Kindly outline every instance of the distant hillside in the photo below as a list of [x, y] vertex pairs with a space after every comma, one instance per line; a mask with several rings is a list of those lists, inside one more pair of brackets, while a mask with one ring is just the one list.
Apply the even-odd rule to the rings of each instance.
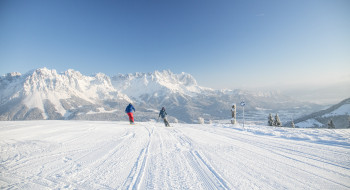
[[[300, 118], [294, 121], [296, 127], [305, 128], [312, 128], [317, 127], [324, 128], [328, 128], [328, 123], [331, 119], [335, 125], [336, 128], [348, 128], [350, 124], [350, 98], [348, 98], [335, 105], [334, 105], [329, 108], [325, 110], [319, 111], [306, 116]], [[287, 127], [291, 125], [290, 121], [287, 125]]]

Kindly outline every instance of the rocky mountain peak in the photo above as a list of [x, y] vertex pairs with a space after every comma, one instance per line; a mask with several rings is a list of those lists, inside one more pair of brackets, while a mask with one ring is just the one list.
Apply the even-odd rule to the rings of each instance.
[[[247, 110], [251, 109], [262, 108], [272, 109], [277, 108], [285, 108], [292, 104], [295, 108], [296, 103], [287, 98], [281, 98], [278, 94], [260, 93], [256, 96], [255, 93], [238, 90], [215, 90], [199, 86], [193, 76], [183, 72], [179, 74], [174, 74], [170, 70], [156, 71], [149, 73], [120, 74], [113, 77], [110, 77], [102, 73], [98, 73], [90, 76], [86, 76], [77, 71], [70, 69], [62, 73], [45, 68], [41, 68], [28, 72], [23, 75], [16, 73], [8, 74], [0, 78], [0, 120], [47, 119], [81, 119], [104, 120], [123, 119], [124, 114], [123, 110], [126, 103], [132, 102], [136, 104], [139, 116], [142, 120], [147, 120], [154, 117], [150, 112], [164, 106], [172, 113], [172, 117], [176, 117], [179, 121], [192, 122], [204, 115], [206, 118], [220, 119], [228, 116], [224, 110], [230, 110], [231, 104], [239, 102], [243, 99], [247, 101]], [[273, 104], [270, 103], [273, 98]]]

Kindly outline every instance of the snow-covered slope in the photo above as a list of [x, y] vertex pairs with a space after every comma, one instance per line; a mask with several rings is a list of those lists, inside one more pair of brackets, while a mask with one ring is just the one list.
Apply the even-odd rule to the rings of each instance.
[[133, 127], [125, 122], [76, 121], [3, 121], [0, 124], [0, 160], [1, 164], [0, 189], [159, 189], [294, 189], [331, 189], [344, 190], [350, 188], [350, 131], [346, 129], [331, 130], [325, 129], [305, 129], [277, 128], [262, 126], [247, 126], [244, 130], [241, 126], [226, 124], [199, 125], [191, 124], [173, 124], [174, 127], [166, 128], [161, 124], [152, 122], [139, 123]]
[[342, 115], [346, 115], [350, 116], [350, 101], [346, 102], [348, 103], [342, 105], [336, 109], [332, 111], [329, 113], [323, 115], [322, 117], [330, 117]]
[[11, 73], [0, 78], [0, 120], [60, 119], [108, 120], [125, 120], [125, 115], [123, 111], [129, 102], [134, 103], [137, 110], [137, 120], [148, 121], [157, 117], [157, 111], [162, 107], [166, 107], [170, 116], [169, 119], [190, 123], [196, 121], [200, 116], [206, 120], [225, 119], [229, 117], [232, 103], [238, 103], [243, 100], [247, 102], [246, 110], [249, 117], [249, 111], [256, 111], [265, 118], [267, 114], [263, 110], [285, 110], [298, 108], [298, 113], [302, 114], [302, 110], [311, 110], [310, 104], [302, 104], [278, 93], [264, 92], [251, 92], [240, 90], [215, 90], [198, 85], [194, 77], [185, 73], [175, 74], [170, 71], [156, 71], [152, 73], [137, 73], [124, 75], [120, 74], [113, 77], [100, 73], [90, 76], [86, 76], [77, 71], [71, 70], [60, 73], [46, 68], [42, 68], [27, 72], [23, 75], [16, 73]]
[[350, 98], [348, 98], [333, 106], [325, 110], [319, 111], [303, 117], [298, 119], [294, 122], [297, 127], [322, 127], [327, 128], [330, 121], [331, 119], [334, 123], [336, 128], [350, 128]]

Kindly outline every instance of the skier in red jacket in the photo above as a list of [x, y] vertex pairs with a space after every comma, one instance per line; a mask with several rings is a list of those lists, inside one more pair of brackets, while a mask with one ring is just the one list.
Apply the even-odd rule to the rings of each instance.
[[134, 121], [133, 112], [135, 112], [135, 109], [131, 103], [126, 107], [125, 111], [129, 117], [130, 124], [134, 124]]

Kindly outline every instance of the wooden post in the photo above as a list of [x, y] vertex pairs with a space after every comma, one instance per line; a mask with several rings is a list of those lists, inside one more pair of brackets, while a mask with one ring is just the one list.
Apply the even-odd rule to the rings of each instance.
[[236, 104], [233, 104], [232, 107], [231, 111], [232, 113], [232, 117], [231, 122], [232, 124], [236, 124]]

